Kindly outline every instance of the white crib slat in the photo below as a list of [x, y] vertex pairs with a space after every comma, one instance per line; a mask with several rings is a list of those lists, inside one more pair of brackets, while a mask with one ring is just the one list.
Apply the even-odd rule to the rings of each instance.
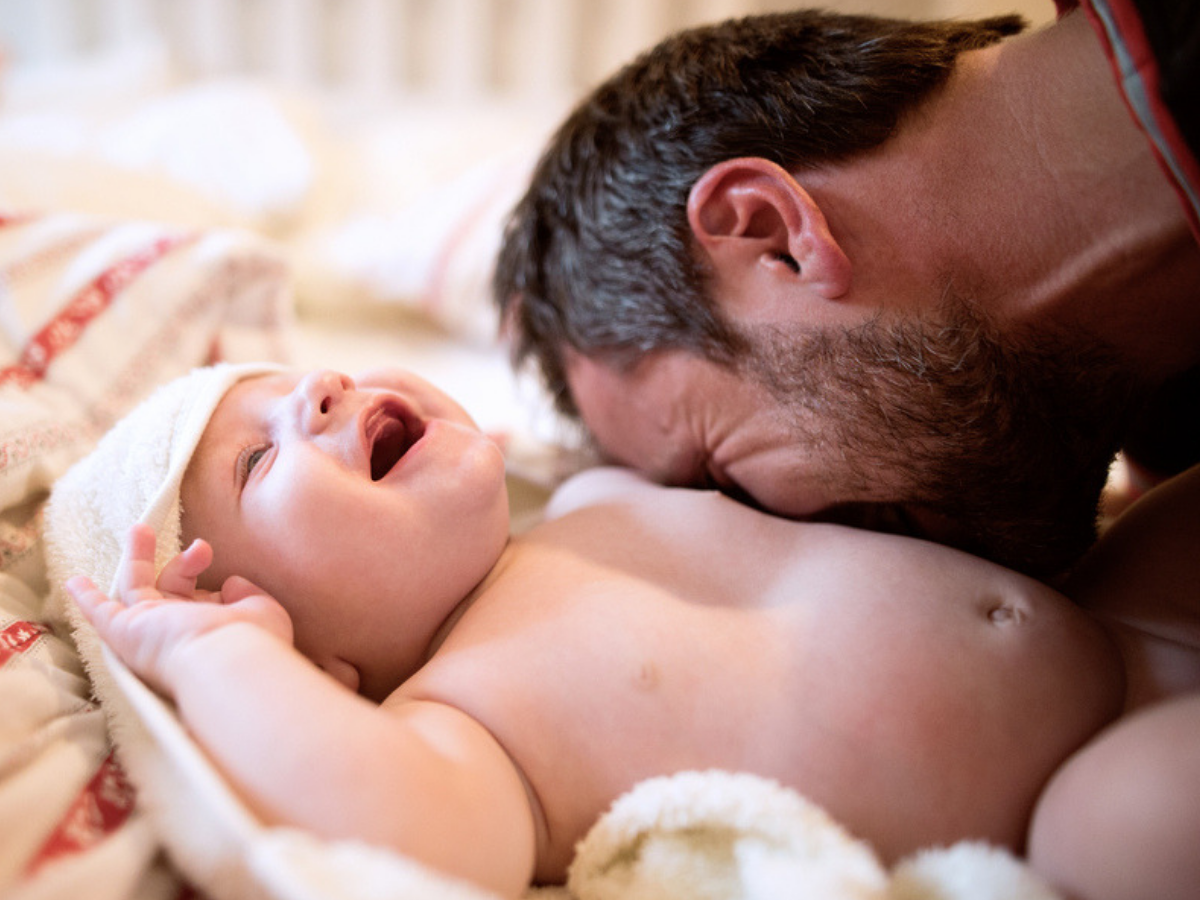
[[80, 23], [72, 0], [42, 0], [17, 4], [15, 10], [6, 5], [4, 11], [9, 21], [5, 23], [5, 30], [13, 29], [21, 38], [19, 52], [26, 61], [42, 63], [61, 60], [83, 49], [83, 37], [80, 33]]
[[342, 0], [341, 29], [336, 54], [346, 87], [352, 95], [370, 101], [386, 98], [395, 90], [396, 73], [406, 71], [408, 64], [403, 42], [395, 41], [398, 26], [403, 27], [396, 15], [404, 10], [400, 4], [386, 0]]
[[721, 21], [726, 19], [743, 16], [754, 12], [753, 5], [743, 0], [692, 0], [688, 25]]
[[579, 0], [523, 0], [517, 6], [514, 27], [508, 34], [511, 39], [511, 89], [519, 95], [529, 97], [560, 95], [572, 92], [577, 78], [576, 63], [579, 49], [577, 43], [580, 38]]
[[316, 83], [319, 77], [323, 54], [319, 51], [324, 30], [320, 15], [319, 0], [268, 0], [265, 11], [270, 26], [262, 30], [258, 38], [264, 42], [266, 72], [284, 83], [306, 85]]
[[434, 93], [456, 99], [464, 99], [485, 93], [490, 79], [492, 56], [490, 49], [494, 28], [494, 7], [491, 0], [438, 0], [433, 10], [431, 41], [431, 85]]
[[606, 0], [601, 4], [596, 4], [602, 17], [593, 44], [591, 57], [594, 70], [586, 75], [592, 82], [605, 77], [659, 40], [671, 25], [667, 0]]
[[153, 32], [153, 19], [150, 0], [105, 0], [102, 13], [96, 21], [100, 43], [104, 46], [125, 46], [144, 39]]
[[232, 71], [237, 67], [239, 54], [234, 41], [234, 35], [242, 35], [244, 26], [238, 15], [238, 0], [182, 0], [179, 11], [181, 23], [178, 38], [182, 43], [181, 54], [195, 74], [202, 77], [221, 75]]
[[[374, 102], [406, 88], [442, 101], [470, 99], [498, 92], [556, 100], [597, 82], [670, 31], [687, 25], [798, 3], [802, 0], [0, 0], [2, 31], [14, 56], [27, 60], [57, 61], [94, 48], [119, 46], [157, 32], [169, 43], [166, 50], [191, 77], [210, 77], [242, 72], [294, 84], [336, 87], [345, 94]], [[891, 0], [896, 4], [934, 8], [984, 0]]]

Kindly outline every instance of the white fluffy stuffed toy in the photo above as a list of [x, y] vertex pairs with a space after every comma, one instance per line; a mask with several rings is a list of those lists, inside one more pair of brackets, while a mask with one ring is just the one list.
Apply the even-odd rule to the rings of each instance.
[[867, 843], [855, 839], [820, 808], [773, 782], [750, 775], [711, 771], [686, 773], [647, 781], [619, 800], [580, 845], [570, 873], [569, 894], [581, 900], [868, 900], [1062, 900], [1009, 852], [978, 843], [966, 841], [945, 849], [932, 849], [908, 858], [888, 873]]

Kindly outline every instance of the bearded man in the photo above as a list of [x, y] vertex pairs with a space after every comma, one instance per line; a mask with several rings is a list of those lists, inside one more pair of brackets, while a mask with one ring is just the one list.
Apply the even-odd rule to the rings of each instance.
[[1118, 448], [1163, 478], [1200, 460], [1195, 433], [1200, 355], [1200, 112], [1200, 8], [1184, 0], [1060, 0], [1057, 21], [1031, 33], [1013, 16], [970, 22], [914, 22], [803, 11], [736, 20], [677, 34], [628, 65], [585, 99], [551, 140], [507, 229], [494, 284], [520, 359], [534, 357], [561, 410], [580, 418], [603, 455], [670, 484], [714, 486], [782, 516], [838, 519], [921, 534], [1046, 578], [1065, 571], [1094, 540], [1097, 501]]

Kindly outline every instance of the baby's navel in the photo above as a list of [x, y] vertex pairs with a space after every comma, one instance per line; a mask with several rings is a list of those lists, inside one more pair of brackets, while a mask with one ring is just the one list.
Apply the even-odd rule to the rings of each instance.
[[989, 607], [988, 618], [994, 625], [1018, 625], [1024, 622], [1027, 614], [1025, 609], [1015, 600], [1001, 597], [993, 599]]

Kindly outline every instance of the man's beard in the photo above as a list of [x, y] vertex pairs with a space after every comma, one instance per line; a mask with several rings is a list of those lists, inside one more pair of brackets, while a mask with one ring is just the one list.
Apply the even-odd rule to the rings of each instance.
[[1116, 354], [1096, 341], [1050, 333], [1003, 336], [964, 301], [948, 301], [937, 314], [918, 321], [878, 318], [851, 330], [821, 332], [797, 346], [795, 338], [764, 329], [749, 336], [754, 348], [745, 363], [782, 403], [801, 442], [829, 461], [829, 482], [859, 510], [905, 507], [923, 519], [947, 522], [951, 528], [928, 536], [1032, 575], [1047, 577], [1065, 571], [1095, 540], [1098, 501], [1138, 392], [1137, 380], [1118, 364]]

